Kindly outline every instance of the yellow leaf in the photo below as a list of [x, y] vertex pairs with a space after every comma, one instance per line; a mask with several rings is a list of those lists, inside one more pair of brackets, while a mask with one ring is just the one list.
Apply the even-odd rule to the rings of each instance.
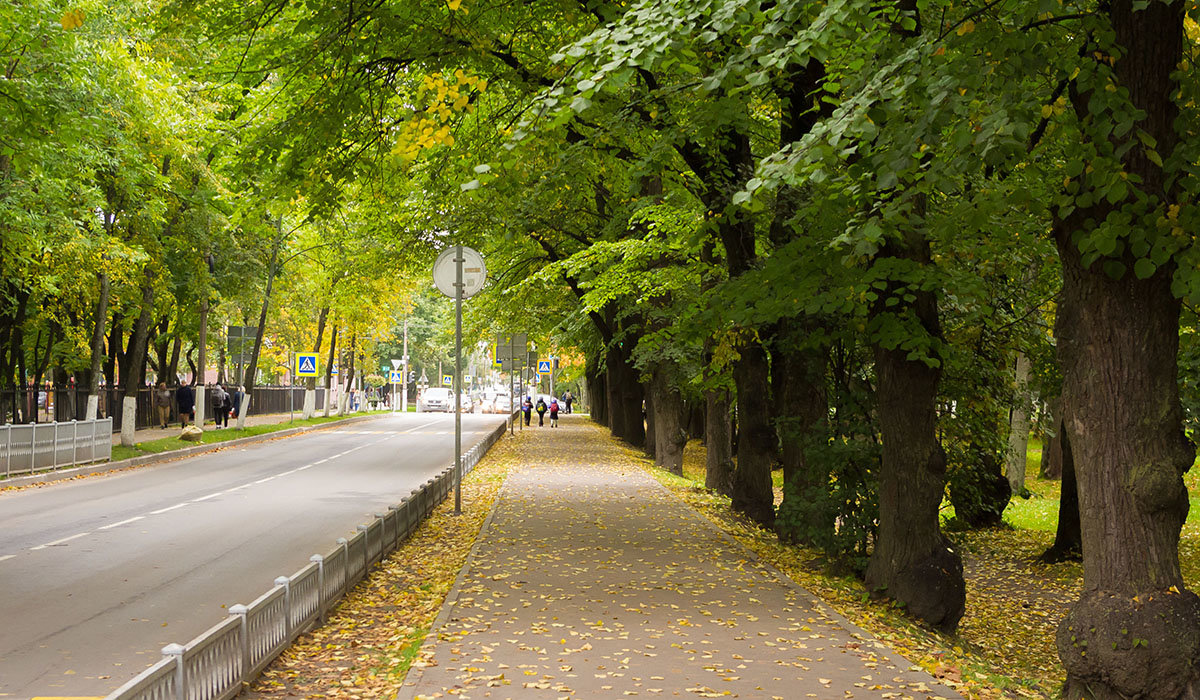
[[958, 36], [962, 36], [969, 33], [973, 32], [975, 28], [975, 24], [972, 20], [968, 20], [961, 25], [960, 25], [956, 32]]
[[79, 9], [75, 9], [67, 11], [63, 14], [60, 20], [62, 27], [66, 30], [75, 30], [82, 26], [85, 16], [84, 12]]
[[451, 11], [458, 11], [461, 6], [462, 0], [447, 0], [447, 5]]

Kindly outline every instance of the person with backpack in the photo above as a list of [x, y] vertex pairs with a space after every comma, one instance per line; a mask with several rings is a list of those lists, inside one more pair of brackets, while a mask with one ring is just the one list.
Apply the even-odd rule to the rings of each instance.
[[557, 399], [552, 399], [549, 406], [550, 422], [551, 428], [557, 427], [558, 423], [559, 405]]
[[543, 398], [539, 397], [538, 401], [536, 405], [536, 410], [539, 416], [539, 427], [544, 427], [544, 417], [547, 410], [547, 405]]
[[215, 428], [227, 427], [228, 421], [228, 410], [226, 406], [229, 401], [229, 397], [220, 384], [215, 383], [209, 396], [210, 404], [213, 410], [213, 414], [215, 423]]
[[572, 407], [573, 397], [572, 393], [568, 390], [563, 397], [565, 404], [565, 409], [564, 413], [568, 414], [572, 413]]
[[533, 406], [530, 398], [526, 395], [521, 404], [521, 408], [524, 418], [524, 424], [529, 427], [531, 418], [531, 413]]

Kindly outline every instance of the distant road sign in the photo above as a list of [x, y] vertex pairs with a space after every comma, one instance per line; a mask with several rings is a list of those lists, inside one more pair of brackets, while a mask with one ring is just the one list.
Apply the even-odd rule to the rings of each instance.
[[398, 369], [403, 365], [403, 360], [399, 359], [390, 359], [392, 369]]
[[390, 378], [390, 384], [403, 384], [403, 372], [399, 370], [393, 370], [389, 372]]
[[[469, 298], [481, 290], [487, 278], [487, 270], [481, 255], [472, 248], [462, 246], [462, 299]], [[455, 298], [458, 275], [457, 270], [457, 246], [451, 246], [441, 252], [435, 263], [433, 269], [433, 276], [435, 284], [442, 293], [451, 298]]]
[[470, 384], [472, 380], [472, 379], [471, 375], [467, 374], [468, 375], [464, 375], [463, 380], [464, 384]]
[[296, 376], [301, 377], [314, 377], [318, 376], [318, 353], [297, 353], [296, 358]]
[[337, 364], [335, 363], [331, 368], [330, 373], [333, 375], [338, 375], [339, 373], [339, 369]]
[[551, 370], [551, 360], [539, 360], [537, 366], [537, 370], [539, 374], [544, 373], [549, 373]]
[[443, 386], [453, 386], [453, 375], [443, 375], [442, 382]]

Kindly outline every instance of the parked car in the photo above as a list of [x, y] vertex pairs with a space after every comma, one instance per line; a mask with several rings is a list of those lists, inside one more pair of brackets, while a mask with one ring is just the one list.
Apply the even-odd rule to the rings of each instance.
[[421, 395], [419, 401], [419, 407], [422, 412], [454, 412], [454, 398], [451, 389], [438, 387], [426, 389]]
[[506, 394], [499, 394], [496, 397], [491, 406], [490, 412], [495, 413], [504, 414], [506, 415], [512, 412], [512, 400], [510, 396]]

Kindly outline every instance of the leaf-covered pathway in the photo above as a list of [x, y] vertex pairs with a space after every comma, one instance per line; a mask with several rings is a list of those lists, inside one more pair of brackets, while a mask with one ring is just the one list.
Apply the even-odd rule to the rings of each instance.
[[960, 698], [855, 627], [729, 538], [645, 474], [630, 455], [582, 417], [573, 417], [556, 428], [527, 428], [523, 453], [530, 459], [510, 474], [493, 514], [401, 692], [399, 698], [721, 697], [764, 698]]

